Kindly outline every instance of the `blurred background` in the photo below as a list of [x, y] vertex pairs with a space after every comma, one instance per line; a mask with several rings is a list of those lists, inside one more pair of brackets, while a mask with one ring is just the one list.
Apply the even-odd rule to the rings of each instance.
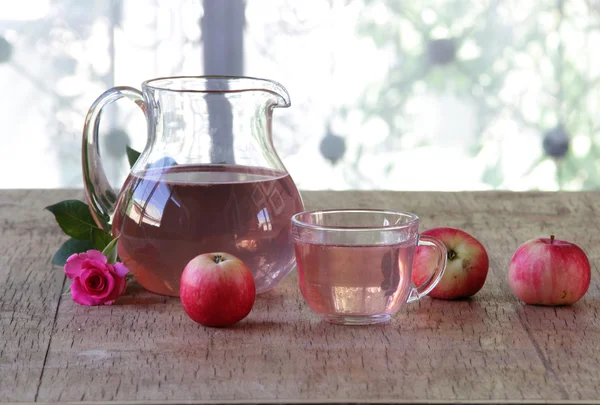
[[[600, 51], [600, 0], [335, 0], [323, 1], [264, 0], [25, 0], [0, 2], [0, 188], [42, 188], [83, 187], [80, 164], [81, 131], [86, 110], [103, 91], [117, 84], [139, 87], [143, 80], [167, 75], [241, 74], [280, 81], [291, 94], [292, 107], [275, 111], [273, 129], [277, 152], [301, 189], [479, 190], [491, 189], [528, 190], [579, 190], [600, 188]], [[146, 136], [145, 117], [133, 103], [123, 99], [106, 110], [101, 124], [103, 157], [112, 183], [118, 187], [128, 173], [125, 144], [142, 150]]]

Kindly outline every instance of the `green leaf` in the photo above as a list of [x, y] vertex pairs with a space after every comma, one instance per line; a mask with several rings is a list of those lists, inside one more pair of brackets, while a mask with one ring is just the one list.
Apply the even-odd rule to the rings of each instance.
[[128, 146], [126, 146], [126, 150], [127, 158], [131, 169], [136, 162], [140, 155], [140, 152], [139, 152]]
[[117, 260], [117, 247], [118, 237], [114, 239], [104, 248], [102, 252], [107, 258], [109, 264], [114, 264]]
[[47, 210], [53, 213], [58, 224], [64, 233], [76, 239], [83, 240], [89, 240], [92, 229], [97, 228], [97, 226], [92, 216], [88, 205], [78, 200], [65, 200], [53, 205], [46, 207]]
[[102, 251], [109, 245], [112, 240], [112, 236], [104, 231], [95, 227], [91, 232], [91, 239], [96, 250]]
[[90, 240], [84, 241], [70, 238], [60, 247], [53, 257], [52, 262], [54, 264], [62, 266], [66, 263], [66, 261], [72, 254], [86, 252], [86, 251], [94, 248], [93, 244]]

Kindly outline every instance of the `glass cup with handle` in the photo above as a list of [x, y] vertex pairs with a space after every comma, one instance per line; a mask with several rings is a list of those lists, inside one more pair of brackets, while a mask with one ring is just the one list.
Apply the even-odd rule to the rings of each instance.
[[[300, 290], [309, 308], [327, 322], [350, 325], [362, 325], [382, 323], [390, 320], [403, 304], [417, 300], [428, 294], [438, 283], [445, 270], [447, 253], [445, 245], [434, 237], [418, 235], [419, 218], [412, 213], [379, 210], [355, 209], [351, 210], [330, 210], [308, 211], [295, 214], [291, 219]], [[437, 250], [439, 259], [433, 275], [422, 285], [414, 287], [411, 278], [414, 253], [418, 245], [432, 246]]]

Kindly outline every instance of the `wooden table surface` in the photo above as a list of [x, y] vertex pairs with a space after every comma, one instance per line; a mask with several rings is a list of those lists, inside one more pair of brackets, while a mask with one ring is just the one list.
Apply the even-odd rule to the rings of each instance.
[[[459, 227], [475, 235], [487, 248], [490, 258], [490, 272], [485, 287], [473, 299], [449, 302], [427, 298], [404, 307], [387, 325], [350, 328], [323, 323], [308, 310], [298, 290], [295, 271], [273, 291], [260, 295], [250, 316], [234, 327], [225, 329], [204, 328], [187, 319], [177, 299], [154, 295], [133, 284], [114, 306], [81, 307], [62, 294], [68, 285], [61, 267], [51, 265], [51, 256], [65, 238], [44, 206], [69, 198], [82, 198], [81, 190], [5, 191], [0, 192], [0, 402], [127, 402], [131, 403], [278, 402], [513, 402], [600, 403], [600, 301], [598, 269], [600, 262], [600, 193], [521, 193], [499, 192], [459, 193], [365, 192], [303, 192], [306, 208], [377, 207], [411, 211], [422, 217], [421, 230], [442, 225]], [[515, 248], [527, 239], [551, 234], [578, 243], [588, 254], [593, 267], [592, 283], [586, 296], [574, 306], [557, 308], [526, 306], [514, 299], [506, 281], [507, 266]]]

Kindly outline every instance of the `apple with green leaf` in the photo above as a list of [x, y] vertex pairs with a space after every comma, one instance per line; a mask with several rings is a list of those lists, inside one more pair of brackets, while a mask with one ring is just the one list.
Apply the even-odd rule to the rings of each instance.
[[[447, 251], [447, 265], [441, 280], [437, 285], [428, 295], [434, 298], [449, 300], [468, 297], [477, 293], [483, 286], [487, 277], [489, 266], [489, 260], [487, 252], [483, 245], [475, 237], [460, 229], [448, 227], [440, 227], [427, 230], [421, 234], [436, 237], [445, 244]], [[437, 266], [438, 254], [431, 246], [417, 246], [413, 263], [412, 280], [415, 285], [420, 285], [426, 282], [432, 275]]]

